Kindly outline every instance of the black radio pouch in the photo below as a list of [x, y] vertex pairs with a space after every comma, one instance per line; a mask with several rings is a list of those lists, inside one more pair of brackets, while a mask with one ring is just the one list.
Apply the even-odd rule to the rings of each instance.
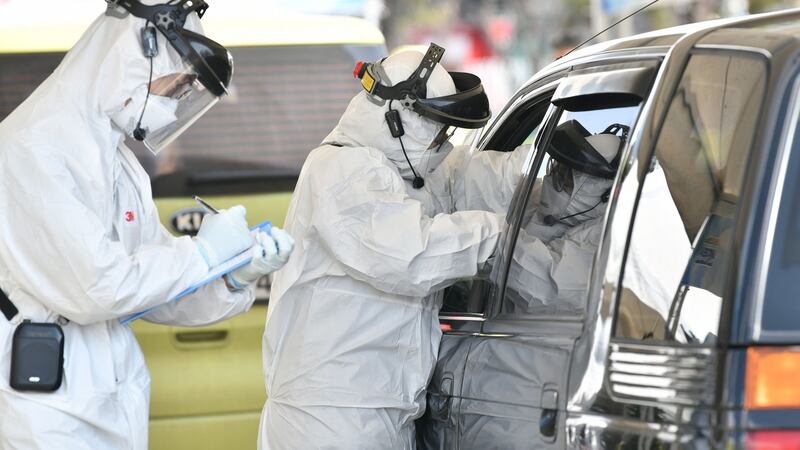
[[[36, 323], [25, 320], [15, 330], [12, 341], [11, 366], [9, 381], [10, 386], [16, 390], [23, 391], [51, 392], [56, 390], [61, 386], [63, 375], [64, 333], [59, 324], [49, 323]], [[18, 312], [16, 308], [0, 289], [0, 309], [10, 322]]]

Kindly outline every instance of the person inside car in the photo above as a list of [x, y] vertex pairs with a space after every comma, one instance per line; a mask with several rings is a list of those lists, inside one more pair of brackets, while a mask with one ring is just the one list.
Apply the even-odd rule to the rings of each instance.
[[[523, 220], [507, 283], [511, 301], [510, 307], [529, 311], [541, 306], [554, 305], [563, 308], [577, 308], [582, 306], [588, 289], [588, 278], [593, 258], [599, 244], [603, 216], [617, 168], [619, 156], [627, 135], [627, 126], [613, 124], [601, 133], [592, 135], [577, 120], [570, 120], [558, 126], [547, 152], [550, 158], [546, 175], [536, 183], [528, 200], [534, 203], [525, 208], [527, 215]], [[522, 176], [522, 163], [531, 150], [526, 144], [510, 152], [485, 151], [467, 155], [454, 155], [444, 163], [455, 173], [448, 178], [454, 181], [451, 191], [457, 209], [474, 209], [501, 212], [507, 211], [515, 188]], [[489, 172], [496, 174], [494, 184], [488, 187], [485, 178]]]

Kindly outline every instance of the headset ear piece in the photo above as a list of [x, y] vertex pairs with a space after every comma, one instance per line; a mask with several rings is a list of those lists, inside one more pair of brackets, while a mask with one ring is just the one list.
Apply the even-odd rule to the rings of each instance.
[[391, 109], [385, 113], [385, 119], [389, 128], [391, 134], [393, 138], [399, 138], [404, 135], [404, 131], [399, 111], [394, 109]]
[[142, 50], [145, 57], [150, 58], [157, 56], [158, 52], [157, 39], [156, 32], [156, 28], [152, 26], [146, 26], [141, 29], [141, 40]]
[[611, 188], [609, 188], [602, 194], [601, 199], [603, 203], [607, 203], [609, 201], [610, 197]]

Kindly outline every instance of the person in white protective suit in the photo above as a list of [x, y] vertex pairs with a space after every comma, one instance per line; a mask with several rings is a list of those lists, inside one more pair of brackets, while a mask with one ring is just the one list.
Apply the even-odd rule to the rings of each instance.
[[619, 157], [628, 133], [628, 126], [613, 124], [602, 133], [591, 135], [574, 119], [557, 126], [548, 150], [550, 157], [547, 173], [534, 189], [529, 200], [534, 204], [527, 206], [508, 277], [509, 298], [517, 307], [529, 312], [545, 307], [569, 311], [580, 310], [584, 307], [589, 285], [589, 278], [594, 256], [600, 242], [603, 218], [618, 165]]
[[437, 64], [443, 50], [433, 44], [425, 56], [417, 52], [401, 52], [377, 63], [355, 67], [365, 89], [353, 98], [335, 130], [305, 160], [287, 216], [286, 228], [298, 241], [293, 257], [274, 280], [263, 346], [268, 399], [262, 414], [259, 441], [260, 449], [405, 449], [414, 448], [414, 420], [424, 412], [425, 390], [435, 364], [441, 334], [437, 317], [441, 299], [434, 293], [459, 278], [471, 276], [494, 253], [505, 215], [476, 211], [451, 212], [452, 206], [437, 186], [444, 186], [430, 174], [453, 147], [446, 142], [446, 126], [481, 127], [489, 118], [488, 102], [478, 78], [471, 74], [449, 73]]
[[[254, 300], [253, 281], [285, 264], [293, 244], [286, 233], [278, 229], [252, 237], [240, 206], [206, 217], [196, 238], [171, 236], [160, 224], [150, 189], [150, 179], [124, 143], [125, 136], [135, 136], [156, 153], [205, 111], [225, 92], [234, 67], [226, 49], [202, 35], [198, 16], [207, 6], [203, 0], [152, 6], [129, 0], [125, 10], [113, 5], [91, 25], [50, 77], [0, 125], [0, 287], [19, 312], [8, 321], [0, 316], [0, 449], [146, 449], [150, 380], [143, 356], [132, 331], [118, 319], [159, 306], [144, 319], [158, 323], [197, 327], [247, 311]], [[13, 333], [22, 320], [61, 324], [64, 336], [63, 381], [51, 392], [18, 391], [9, 385]], [[225, 279], [212, 283], [178, 303], [164, 303], [201, 278], [214, 265], [250, 247], [254, 260]], [[172, 21], [156, 22], [161, 13]]]

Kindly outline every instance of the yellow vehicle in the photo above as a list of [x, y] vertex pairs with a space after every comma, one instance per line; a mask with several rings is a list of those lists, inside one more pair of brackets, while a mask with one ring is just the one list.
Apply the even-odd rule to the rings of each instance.
[[[281, 227], [296, 178], [308, 152], [317, 146], [335, 125], [351, 97], [360, 89], [351, 77], [356, 60], [375, 60], [387, 54], [382, 32], [362, 19], [347, 17], [309, 16], [273, 17], [256, 14], [214, 14], [214, 4], [202, 21], [206, 34], [230, 48], [235, 64], [231, 93], [157, 157], [130, 142], [150, 176], [162, 223], [176, 234], [194, 234], [204, 213], [190, 198], [195, 193], [219, 209], [242, 203], [246, 206], [250, 224], [267, 219]], [[152, 378], [150, 449], [230, 449], [255, 447], [260, 412], [265, 400], [261, 359], [261, 341], [266, 313], [269, 285], [266, 279], [260, 283], [257, 303], [249, 313], [212, 326], [192, 329], [155, 325], [139, 321], [132, 325], [145, 354]], [[7, 116], [54, 68], [94, 17], [89, 16], [72, 22], [17, 26], [0, 22], [0, 121]]]

